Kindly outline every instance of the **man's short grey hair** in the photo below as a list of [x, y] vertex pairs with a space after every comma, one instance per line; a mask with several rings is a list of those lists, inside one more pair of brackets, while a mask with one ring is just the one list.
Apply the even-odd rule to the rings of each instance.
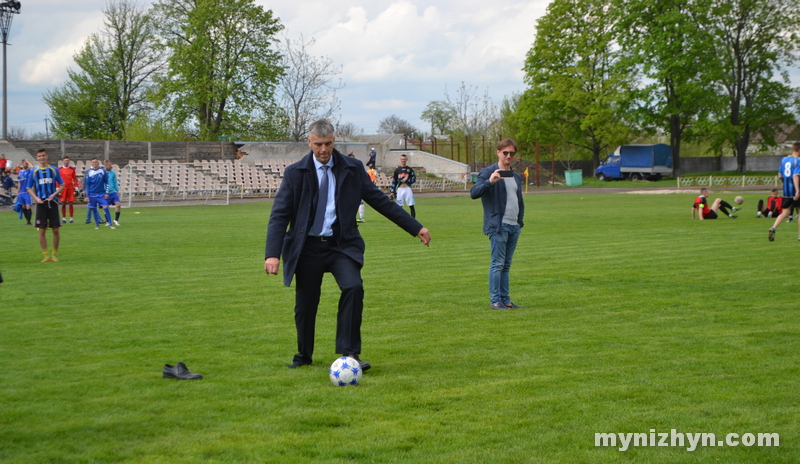
[[309, 126], [309, 134], [312, 134], [318, 137], [326, 137], [334, 134], [334, 127], [327, 119], [321, 119], [316, 121]]

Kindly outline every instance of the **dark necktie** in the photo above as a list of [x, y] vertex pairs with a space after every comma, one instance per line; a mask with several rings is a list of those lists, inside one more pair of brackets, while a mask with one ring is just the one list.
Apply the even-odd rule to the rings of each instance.
[[318, 201], [314, 221], [312, 227], [313, 234], [318, 236], [322, 234], [328, 198], [328, 190], [329, 182], [327, 173], [329, 168], [329, 165], [322, 165], [322, 176], [319, 189]]

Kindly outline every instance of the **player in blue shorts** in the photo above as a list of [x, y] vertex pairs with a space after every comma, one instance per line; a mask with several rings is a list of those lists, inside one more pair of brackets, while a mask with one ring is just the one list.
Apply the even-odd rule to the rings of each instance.
[[113, 169], [113, 164], [109, 159], [104, 162], [105, 171], [106, 169], [108, 176], [107, 193], [106, 197], [108, 205], [115, 205], [115, 214], [114, 225], [119, 226], [119, 219], [121, 211], [121, 202], [118, 194], [119, 192], [119, 186], [117, 174]]
[[104, 168], [100, 167], [100, 161], [96, 158], [92, 158], [91, 163], [91, 168], [85, 171], [84, 176], [84, 188], [85, 194], [89, 201], [88, 206], [89, 210], [93, 212], [96, 225], [96, 229], [100, 229], [100, 218], [96, 208], [99, 207], [105, 212], [106, 224], [112, 229], [116, 228], [112, 224], [107, 202], [106, 197], [106, 192], [108, 181], [108, 173]]
[[[773, 225], [769, 230], [768, 237], [769, 241], [773, 241], [777, 228], [789, 215], [792, 208], [800, 206], [800, 142], [793, 143], [793, 151], [791, 155], [782, 158], [778, 172], [783, 181], [783, 195], [781, 202], [782, 213], [777, 217]], [[800, 221], [798, 221], [798, 240], [800, 240]]]
[[[57, 199], [59, 194], [64, 188], [64, 184], [57, 169], [48, 163], [48, 155], [45, 149], [39, 149], [35, 155], [40, 164], [32, 172], [28, 179], [27, 189], [31, 198], [37, 203], [35, 224], [39, 231], [39, 240], [44, 258], [41, 262], [58, 261], [57, 256], [60, 241], [60, 234], [59, 229], [61, 225]], [[53, 252], [48, 256], [46, 233], [47, 228], [51, 228], [53, 235]]]
[[19, 185], [19, 192], [16, 201], [23, 209], [22, 213], [27, 221], [27, 225], [31, 225], [32, 211], [32, 199], [27, 189], [30, 175], [33, 171], [28, 161], [29, 160], [23, 160], [20, 165], [21, 171], [17, 174]]

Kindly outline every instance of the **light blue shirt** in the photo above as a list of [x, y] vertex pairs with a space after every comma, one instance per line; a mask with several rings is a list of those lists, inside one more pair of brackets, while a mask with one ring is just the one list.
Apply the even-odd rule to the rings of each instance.
[[108, 172], [108, 183], [106, 189], [106, 193], [119, 193], [119, 186], [116, 173], [112, 170]]
[[[330, 169], [327, 169], [328, 183], [328, 192], [327, 203], [325, 211], [325, 216], [324, 223], [321, 234], [323, 236], [332, 236], [333, 234], [332, 226], [336, 220], [335, 196], [336, 188], [336, 180], [332, 170], [334, 164], [332, 155], [327, 165]], [[316, 160], [316, 158], [312, 156], [316, 170], [318, 181], [318, 187], [321, 182], [323, 173], [325, 170], [322, 168], [323, 164]]]

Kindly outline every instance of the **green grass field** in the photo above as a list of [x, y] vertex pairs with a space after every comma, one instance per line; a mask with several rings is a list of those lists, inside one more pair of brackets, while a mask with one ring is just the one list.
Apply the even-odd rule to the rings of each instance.
[[[339, 290], [328, 275], [318, 318], [315, 365], [295, 370], [286, 369], [296, 349], [293, 316], [294, 289], [282, 287], [282, 278], [263, 274], [264, 237], [271, 203], [123, 209], [122, 226], [114, 231], [83, 225], [84, 208], [76, 210], [79, 224], [64, 226], [59, 263], [42, 263], [36, 233], [7, 208], [0, 213], [0, 269], [6, 282], [0, 288], [0, 461], [10, 463], [173, 462], [308, 462], [759, 463], [800, 461], [799, 391], [800, 348], [797, 288], [800, 247], [794, 223], [780, 226], [775, 243], [767, 242], [768, 219], [754, 219], [756, 194], [745, 194], [745, 209], [737, 220], [690, 221], [691, 195], [588, 194], [580, 192], [526, 196], [526, 223], [511, 272], [512, 299], [528, 309], [498, 312], [488, 309], [489, 240], [481, 234], [482, 206], [466, 196], [418, 199], [418, 217], [434, 237], [429, 249], [369, 209], [362, 233], [367, 241], [363, 359], [374, 364], [358, 387], [336, 388], [328, 381], [327, 368], [334, 359], [335, 308]], [[647, 433], [714, 433], [719, 441], [729, 433], [779, 433], [780, 447], [696, 447], [596, 447], [595, 433]], [[162, 380], [162, 366], [180, 361], [206, 377], [198, 382]]]

